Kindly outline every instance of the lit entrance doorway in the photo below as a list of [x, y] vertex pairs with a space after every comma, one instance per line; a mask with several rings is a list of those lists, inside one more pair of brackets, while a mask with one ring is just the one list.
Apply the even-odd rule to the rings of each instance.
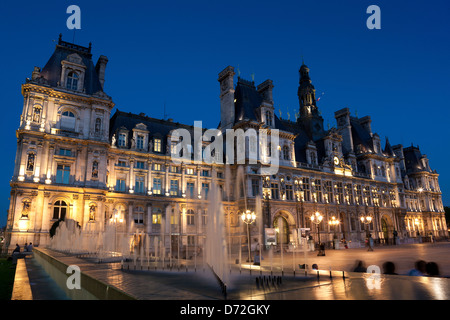
[[389, 244], [389, 242], [393, 235], [391, 234], [391, 238], [390, 236], [391, 231], [393, 231], [391, 225], [390, 220], [388, 217], [384, 216], [381, 219], [381, 230], [386, 244]]
[[278, 232], [276, 232], [276, 238], [277, 244], [287, 244], [289, 241], [289, 228], [287, 220], [282, 216], [280, 215], [276, 217], [275, 218], [273, 224], [274, 228], [278, 230]]

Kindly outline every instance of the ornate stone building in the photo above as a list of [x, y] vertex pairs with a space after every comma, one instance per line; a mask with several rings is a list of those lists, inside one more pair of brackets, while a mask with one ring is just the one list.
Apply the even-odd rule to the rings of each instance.
[[[261, 130], [269, 133], [278, 129], [278, 145], [266, 147], [254, 141], [247, 141], [247, 149], [243, 151], [247, 162], [243, 165], [226, 165], [201, 161], [178, 164], [171, 160], [174, 130], [185, 129], [194, 136], [194, 126], [153, 118], [142, 113], [138, 115], [117, 110], [111, 117], [114, 102], [104, 91], [107, 58], [101, 55], [94, 66], [90, 48], [66, 42], [60, 38], [53, 54], [42, 69], [35, 67], [31, 77], [22, 86], [24, 101], [17, 136], [17, 149], [7, 225], [7, 242], [10, 249], [17, 243], [32, 242], [37, 245], [46, 245], [49, 241], [49, 231], [54, 222], [68, 217], [77, 221], [86, 230], [101, 231], [107, 222], [113, 220], [119, 223], [124, 233], [142, 232], [162, 240], [166, 248], [183, 250], [202, 245], [208, 212], [208, 193], [214, 183], [222, 189], [228, 234], [234, 244], [244, 234], [239, 215], [245, 208], [255, 208], [258, 197], [262, 198], [263, 225], [267, 228], [284, 228], [282, 242], [294, 241], [299, 228], [310, 228], [313, 238], [330, 241], [334, 238], [357, 242], [364, 240], [367, 231], [382, 242], [391, 239], [395, 230], [401, 240], [432, 234], [437, 238], [448, 237], [437, 173], [431, 169], [426, 156], [416, 147], [391, 146], [387, 138], [383, 149], [379, 134], [372, 132], [370, 117], [354, 118], [347, 108], [335, 112], [337, 126], [325, 130], [307, 65], [301, 65], [298, 93], [299, 113], [295, 121], [278, 118], [274, 112], [273, 83], [269, 79], [258, 85], [240, 78], [234, 83], [234, 68], [228, 67], [219, 73], [221, 129], [225, 137], [226, 129]], [[256, 163], [248, 162], [253, 147], [263, 156], [274, 152], [279, 158], [278, 173], [270, 175], [261, 175], [264, 165], [259, 156]], [[317, 211], [324, 217], [319, 225], [312, 224], [310, 218]], [[243, 185], [235, 183], [240, 169], [243, 173]], [[362, 224], [361, 216], [373, 218], [367, 225]], [[328, 224], [333, 218], [341, 221], [337, 227]], [[252, 227], [252, 234], [256, 235], [259, 229]]]

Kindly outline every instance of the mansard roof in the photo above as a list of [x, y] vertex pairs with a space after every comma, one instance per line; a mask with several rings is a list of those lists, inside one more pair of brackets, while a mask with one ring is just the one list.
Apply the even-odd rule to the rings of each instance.
[[431, 170], [423, 165], [423, 164], [421, 160], [425, 156], [421, 154], [419, 147], [411, 146], [403, 149], [404, 159], [405, 161], [406, 173], [412, 173], [417, 172], [426, 171], [430, 172]]
[[239, 78], [235, 89], [235, 123], [242, 120], [247, 119], [259, 122], [260, 116], [257, 112], [257, 110], [261, 105], [263, 99], [260, 94], [257, 90], [255, 86], [253, 81], [249, 81]]
[[362, 126], [357, 118], [351, 117], [350, 118], [351, 130], [354, 148], [357, 150], [359, 145], [361, 146], [361, 150], [362, 152], [366, 152], [369, 150], [373, 150], [373, 144], [372, 137], [368, 131]]
[[[116, 110], [115, 114], [111, 117], [110, 122], [110, 139], [114, 133], [115, 135], [118, 130], [124, 128], [130, 132], [139, 124], [144, 124], [149, 132], [150, 137], [158, 137], [165, 138], [170, 134], [172, 130], [177, 129], [183, 128], [187, 130], [191, 133], [191, 138], [193, 138], [193, 133], [194, 127], [183, 124], [169, 120], [158, 119], [147, 116], [141, 113], [142, 114], [137, 115], [130, 112], [125, 112], [118, 110]], [[166, 138], [162, 142], [163, 148], [162, 152], [166, 152]], [[131, 134], [127, 137], [131, 140]]]
[[86, 68], [84, 80], [84, 87], [85, 93], [91, 95], [97, 92], [103, 92], [103, 89], [99, 80], [99, 77], [95, 68], [93, 61], [92, 62], [91, 46], [85, 47], [67, 42], [62, 40], [61, 35], [52, 55], [42, 70], [40, 74], [47, 82], [50, 86], [57, 87], [61, 77], [62, 66], [61, 62], [67, 59], [68, 56], [75, 53], [82, 58], [82, 63]]

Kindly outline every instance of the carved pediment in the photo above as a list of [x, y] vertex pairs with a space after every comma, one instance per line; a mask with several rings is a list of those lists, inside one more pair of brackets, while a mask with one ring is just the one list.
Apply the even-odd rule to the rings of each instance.
[[147, 129], [147, 126], [143, 123], [138, 123], [135, 127], [134, 129], [145, 131], [149, 131]]
[[83, 63], [82, 59], [77, 53], [73, 53], [73, 54], [68, 55], [65, 61], [76, 64], [80, 65], [85, 66]]

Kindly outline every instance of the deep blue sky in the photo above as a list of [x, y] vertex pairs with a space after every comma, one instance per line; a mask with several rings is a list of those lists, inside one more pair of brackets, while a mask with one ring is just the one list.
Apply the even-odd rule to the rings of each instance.
[[[450, 118], [450, 4], [449, 0], [411, 1], [381, 1], [377, 0], [331, 1], [197, 1], [26, 1], [1, 3], [0, 16], [2, 73], [0, 78], [2, 103], [1, 129], [3, 134], [0, 180], [0, 226], [5, 225], [16, 146], [15, 135], [23, 105], [20, 85], [31, 75], [34, 66], [43, 67], [52, 53], [60, 32], [64, 40], [72, 42], [74, 33], [66, 28], [66, 8], [73, 3], [81, 7], [81, 29], [75, 33], [75, 42], [86, 47], [91, 41], [94, 64], [101, 53], [109, 58], [106, 74], [105, 90], [113, 99], [118, 109], [135, 113], [144, 112], [150, 116], [162, 119], [164, 103], [168, 117], [190, 125], [196, 120], [201, 120], [206, 128], [216, 127], [220, 119], [218, 73], [229, 65], [239, 68], [242, 77], [250, 80], [253, 72], [257, 85], [270, 77], [275, 83], [274, 96], [276, 110], [281, 109], [283, 118], [289, 112], [292, 120], [298, 108], [297, 90], [299, 69], [303, 55], [318, 94], [325, 93], [318, 104], [326, 123], [335, 124], [334, 111], [347, 107], [359, 116], [371, 115], [373, 129], [384, 140], [387, 135], [391, 144], [416, 145], [430, 158], [431, 167], [439, 172], [444, 205], [450, 205], [449, 129], [447, 124]], [[368, 30], [366, 8], [373, 3], [381, 8], [381, 30]]]

